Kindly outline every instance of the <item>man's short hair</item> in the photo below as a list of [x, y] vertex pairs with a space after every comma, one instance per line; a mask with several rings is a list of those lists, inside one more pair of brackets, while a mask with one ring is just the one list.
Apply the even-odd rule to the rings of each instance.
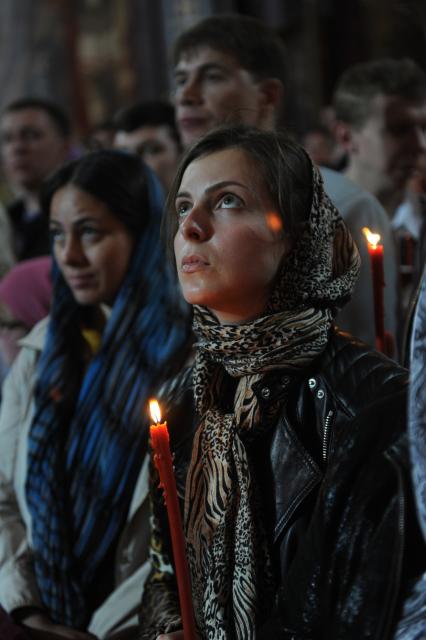
[[24, 98], [18, 99], [8, 104], [3, 111], [3, 114], [29, 109], [39, 109], [45, 112], [50, 118], [58, 132], [65, 138], [69, 137], [71, 134], [71, 124], [69, 118], [61, 107], [57, 104], [49, 99], [30, 97], [26, 97]]
[[176, 127], [174, 107], [170, 103], [163, 101], [152, 101], [138, 103], [122, 109], [115, 115], [113, 121], [116, 131], [122, 131], [129, 133], [145, 126], [168, 126], [171, 134], [178, 145], [180, 145], [180, 140], [178, 131]]
[[233, 56], [237, 60], [241, 67], [252, 74], [255, 79], [278, 78], [285, 86], [285, 65], [286, 55], [284, 45], [278, 35], [264, 23], [252, 17], [232, 14], [223, 14], [205, 18], [181, 34], [176, 40], [173, 51], [174, 64], [177, 65], [182, 57], [191, 51], [201, 47], [208, 47]]
[[372, 102], [377, 95], [392, 96], [399, 96], [414, 102], [421, 102], [426, 100], [426, 75], [416, 63], [408, 58], [398, 59], [384, 58], [352, 66], [343, 73], [338, 82], [335, 89], [333, 101], [337, 119], [357, 127], [361, 127], [371, 114]]

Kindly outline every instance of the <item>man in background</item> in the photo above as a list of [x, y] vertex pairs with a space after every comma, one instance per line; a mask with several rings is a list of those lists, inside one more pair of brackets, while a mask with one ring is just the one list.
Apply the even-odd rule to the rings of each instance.
[[418, 250], [424, 233], [424, 214], [416, 194], [406, 190], [413, 175], [421, 154], [426, 151], [426, 75], [413, 60], [385, 58], [355, 65], [346, 70], [337, 83], [334, 94], [334, 103], [337, 121], [336, 134], [346, 150], [348, 162], [345, 173], [350, 180], [375, 196], [385, 208], [395, 233], [401, 292], [401, 324], [402, 326], [412, 289], [416, 284], [422, 267]]
[[181, 151], [180, 139], [175, 122], [175, 115], [173, 106], [166, 102], [156, 101], [135, 104], [120, 111], [114, 119], [114, 124], [116, 131], [114, 138], [114, 147], [140, 155], [147, 165], [153, 168], [167, 192], [175, 175]]
[[202, 21], [183, 33], [176, 41], [174, 49], [175, 98], [176, 118], [183, 145], [187, 146], [218, 125], [241, 123], [256, 126], [262, 129], [274, 129], [278, 122], [282, 101], [285, 77], [285, 50], [280, 40], [270, 29], [254, 18], [233, 15], [229, 16], [213, 16]]
[[303, 132], [300, 141], [302, 145], [308, 153], [314, 163], [323, 166], [334, 168], [334, 150], [335, 142], [331, 131], [321, 124], [317, 124], [309, 127]]
[[348, 162], [345, 173], [351, 180], [374, 195], [381, 202], [391, 218], [404, 197], [406, 184], [415, 169], [418, 157], [426, 148], [426, 74], [410, 59], [382, 59], [352, 66], [346, 70], [337, 83], [334, 94], [337, 128], [336, 132], [348, 155]]
[[48, 100], [29, 97], [12, 102], [5, 109], [0, 118], [1, 154], [5, 176], [12, 191], [16, 194], [16, 198], [7, 208], [13, 234], [13, 250], [18, 261], [49, 253], [49, 242], [48, 223], [41, 211], [39, 199], [41, 186], [44, 180], [68, 159], [70, 151], [70, 122], [59, 106]]

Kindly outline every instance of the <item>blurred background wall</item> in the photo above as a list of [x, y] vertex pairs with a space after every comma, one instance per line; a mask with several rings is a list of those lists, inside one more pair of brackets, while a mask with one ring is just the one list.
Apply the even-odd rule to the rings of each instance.
[[341, 72], [352, 63], [386, 55], [413, 57], [422, 67], [426, 66], [426, 2], [421, 0], [236, 0], [0, 0], [0, 108], [13, 99], [27, 95], [53, 98], [65, 107], [73, 119], [78, 134], [84, 138], [91, 126], [109, 117], [120, 107], [136, 100], [169, 97], [171, 88], [168, 60], [172, 42], [181, 31], [202, 17], [223, 12], [234, 12], [260, 17], [280, 33], [287, 47], [290, 72], [286, 90], [287, 122], [297, 131], [316, 119], [320, 109], [328, 104], [335, 81]]

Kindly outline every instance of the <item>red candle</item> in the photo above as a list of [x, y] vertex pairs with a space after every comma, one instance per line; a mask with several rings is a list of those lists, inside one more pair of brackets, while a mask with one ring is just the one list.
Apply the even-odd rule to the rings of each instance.
[[193, 640], [197, 639], [191, 593], [191, 587], [181, 518], [169, 442], [169, 436], [167, 422], [161, 423], [161, 414], [157, 400], [151, 400], [149, 404], [152, 418], [154, 422], [150, 427], [151, 444], [154, 454], [154, 461], [159, 473], [161, 487], [163, 491], [167, 511], [178, 589], [184, 637], [185, 640]]
[[384, 279], [383, 256], [383, 245], [379, 245], [380, 235], [372, 232], [364, 226], [363, 231], [367, 239], [370, 258], [372, 277], [373, 291], [374, 309], [375, 325], [376, 345], [378, 349], [384, 352], [385, 348], [384, 308], [384, 288], [385, 284]]

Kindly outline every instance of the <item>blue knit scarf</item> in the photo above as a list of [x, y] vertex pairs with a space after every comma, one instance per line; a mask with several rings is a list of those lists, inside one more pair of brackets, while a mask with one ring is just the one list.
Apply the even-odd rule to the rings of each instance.
[[102, 337], [101, 347], [80, 379], [74, 380], [77, 393], [70, 412], [64, 409], [64, 400], [71, 381], [69, 364], [79, 340], [82, 309], [75, 301], [58, 268], [54, 267], [54, 289], [52, 310], [45, 347], [40, 358], [35, 399], [36, 410], [29, 436], [26, 494], [32, 519], [32, 539], [35, 573], [43, 603], [54, 621], [77, 628], [86, 628], [92, 613], [88, 604], [93, 589], [98, 588], [97, 573], [109, 561], [126, 518], [134, 486], [143, 461], [147, 436], [146, 402], [155, 380], [170, 358], [180, 350], [187, 337], [187, 322], [177, 320], [174, 285], [165, 270], [163, 253], [159, 245], [159, 229], [162, 201], [157, 181], [149, 174], [151, 209], [147, 227], [137, 242], [128, 272], [117, 297]]

